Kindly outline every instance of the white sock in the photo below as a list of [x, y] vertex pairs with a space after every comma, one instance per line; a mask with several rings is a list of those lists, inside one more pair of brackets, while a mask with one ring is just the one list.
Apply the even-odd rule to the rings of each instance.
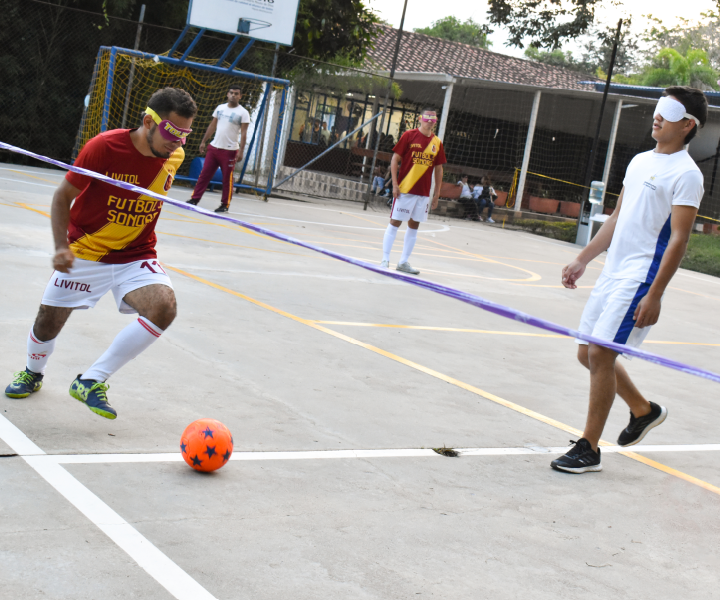
[[28, 335], [27, 346], [27, 361], [26, 365], [29, 370], [35, 373], [44, 374], [46, 366], [50, 356], [54, 350], [56, 338], [45, 342], [37, 340], [32, 327]]
[[123, 329], [116, 337], [105, 353], [82, 375], [80, 379], [89, 379], [101, 382], [105, 381], [114, 373], [145, 350], [160, 337], [163, 331], [145, 318], [139, 317], [138, 319]]
[[405, 234], [405, 236], [402, 254], [400, 261], [400, 263], [407, 262], [414, 248], [418, 232], [418, 230], [414, 229], [408, 228]]
[[390, 254], [392, 247], [397, 235], [399, 228], [389, 224], [384, 235], [383, 244], [383, 260], [389, 261]]

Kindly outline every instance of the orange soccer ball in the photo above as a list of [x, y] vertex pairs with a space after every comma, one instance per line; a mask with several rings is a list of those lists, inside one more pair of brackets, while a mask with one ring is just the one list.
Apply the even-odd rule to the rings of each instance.
[[182, 435], [180, 446], [183, 457], [187, 464], [197, 471], [210, 472], [217, 470], [226, 464], [232, 454], [234, 444], [232, 434], [226, 426], [217, 420], [206, 418], [197, 420], [186, 427]]

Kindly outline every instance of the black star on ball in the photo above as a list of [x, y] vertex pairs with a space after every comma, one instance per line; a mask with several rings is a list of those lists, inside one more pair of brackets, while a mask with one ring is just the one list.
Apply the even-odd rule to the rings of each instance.
[[208, 455], [208, 458], [212, 458], [216, 453], [215, 447], [212, 447], [208, 445], [207, 444], [205, 453]]
[[224, 463], [225, 461], [226, 463], [229, 459], [231, 455], [231, 454], [230, 450], [226, 450], [226, 451], [223, 456]]
[[180, 446], [181, 450], [183, 454], [186, 453], [186, 449], [187, 445], [185, 443], [181, 443]]
[[214, 434], [214, 430], [210, 430], [209, 425], [205, 430], [200, 433], [203, 433], [205, 437], [204, 439], [206, 439], [209, 437], [214, 439], [213, 434]]
[[197, 454], [196, 456], [191, 458], [192, 462], [193, 462], [193, 466], [201, 466], [202, 464], [202, 460], [198, 458]]

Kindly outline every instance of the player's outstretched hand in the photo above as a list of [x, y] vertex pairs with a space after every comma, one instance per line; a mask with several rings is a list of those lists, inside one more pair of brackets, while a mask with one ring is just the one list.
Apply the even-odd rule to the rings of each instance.
[[566, 288], [573, 289], [577, 289], [576, 281], [585, 273], [586, 265], [577, 260], [575, 260], [563, 268], [562, 273], [562, 283]]
[[65, 248], [56, 252], [53, 258], [53, 268], [57, 271], [68, 274], [74, 262], [75, 258], [70, 249]]
[[435, 210], [437, 208], [439, 201], [439, 197], [437, 196], [435, 196], [432, 201], [431, 208], [431, 210]]
[[400, 190], [398, 185], [393, 184], [393, 198], [397, 199], [398, 198], [400, 194]]
[[206, 144], [205, 142], [201, 142], [199, 146], [199, 153], [201, 154], [205, 154], [206, 148]]
[[640, 300], [634, 314], [633, 318], [635, 322], [635, 327], [642, 328], [654, 325], [658, 321], [661, 309], [661, 300], [649, 294]]

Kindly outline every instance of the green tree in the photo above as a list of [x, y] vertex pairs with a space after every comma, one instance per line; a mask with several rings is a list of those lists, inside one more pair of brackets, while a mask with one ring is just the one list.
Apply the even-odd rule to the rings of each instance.
[[691, 49], [684, 55], [672, 48], [664, 48], [656, 56], [644, 74], [643, 85], [658, 87], [665, 87], [673, 85], [687, 85], [700, 88], [718, 89], [718, 72], [711, 66], [706, 51], [699, 49]]
[[591, 74], [593, 73], [593, 70], [587, 71], [584, 65], [575, 60], [571, 51], [564, 51], [560, 49], [550, 50], [543, 50], [531, 45], [524, 52], [525, 57], [533, 61], [554, 66], [562, 67]]
[[597, 7], [603, 0], [489, 0], [488, 16], [490, 23], [506, 28], [509, 34], [508, 45], [524, 49], [526, 42], [537, 47], [553, 50], [559, 49], [564, 42], [577, 38], [589, 32], [595, 21], [595, 12]]
[[354, 62], [359, 65], [363, 63], [379, 32], [377, 26], [379, 20], [375, 13], [370, 10], [363, 0], [301, 0], [299, 9], [293, 46], [296, 54], [324, 60], [329, 60], [341, 56]]
[[482, 25], [469, 18], [464, 21], [460, 21], [457, 17], [449, 16], [433, 22], [432, 26], [423, 28], [415, 28], [414, 32], [449, 40], [463, 43], [487, 50], [492, 44], [487, 38], [489, 31], [487, 25]]

